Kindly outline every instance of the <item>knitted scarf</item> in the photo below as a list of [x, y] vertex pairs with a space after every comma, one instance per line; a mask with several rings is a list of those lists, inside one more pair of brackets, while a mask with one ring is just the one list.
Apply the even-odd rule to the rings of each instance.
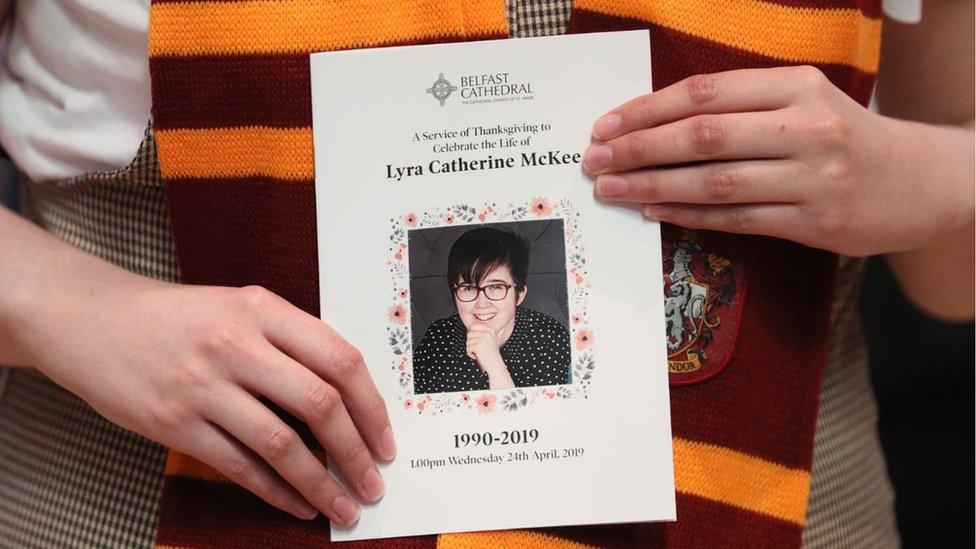
[[[508, 33], [504, 0], [304, 0], [300, 1], [152, 0], [149, 47], [154, 121], [161, 169], [183, 283], [238, 286], [258, 283], [312, 314], [319, 315], [317, 268], [339, 268], [317, 262], [309, 62], [311, 52], [382, 46], [505, 38]], [[772, 238], [734, 236], [664, 226], [665, 294], [678, 279], [707, 288], [708, 301], [694, 338], [670, 334], [671, 405], [678, 521], [670, 524], [633, 524], [439, 535], [352, 543], [348, 546], [469, 547], [492, 544], [577, 547], [587, 545], [798, 547], [806, 514], [819, 388], [825, 357], [836, 256]], [[570, 33], [650, 28], [654, 87], [661, 88], [691, 75], [749, 67], [812, 64], [862, 104], [869, 99], [878, 62], [881, 0], [577, 0], [570, 17]], [[176, 452], [169, 452], [157, 536], [157, 545], [179, 547], [321, 546], [329, 544], [329, 526], [323, 518], [305, 523], [274, 509], [208, 467]]]

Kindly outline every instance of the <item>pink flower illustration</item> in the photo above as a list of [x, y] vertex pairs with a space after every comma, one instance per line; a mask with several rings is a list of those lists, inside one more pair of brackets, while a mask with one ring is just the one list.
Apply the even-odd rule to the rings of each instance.
[[402, 260], [403, 258], [403, 252], [406, 248], [405, 244], [400, 244], [397, 249], [397, 250], [394, 255], [396, 260]]
[[552, 213], [553, 209], [552, 205], [548, 199], [544, 197], [537, 197], [532, 200], [531, 207], [533, 213], [539, 217], [546, 216]]
[[407, 226], [412, 228], [417, 226], [417, 219], [414, 213], [410, 213], [404, 216], [404, 221]]
[[577, 349], [582, 350], [586, 349], [592, 346], [595, 338], [594, 333], [590, 330], [581, 330], [576, 333], [575, 338], [575, 342]]
[[495, 411], [495, 406], [497, 399], [496, 395], [485, 393], [480, 396], [477, 401], [477, 405], [480, 413], [491, 413]]
[[398, 293], [399, 298], [401, 299], [405, 299], [407, 298], [409, 294], [409, 290], [405, 288], [401, 289]]
[[578, 314], [573, 314], [571, 318], [571, 322], [574, 324], [580, 324], [582, 321], [582, 317]]
[[417, 407], [418, 411], [422, 412], [425, 408], [426, 406], [426, 401], [422, 401], [417, 403]]
[[401, 357], [401, 358], [397, 365], [397, 369], [402, 372], [405, 371], [406, 361], [406, 357]]
[[408, 398], [409, 399], [404, 400], [404, 407], [405, 409], [409, 409], [413, 407], [413, 402], [412, 400]]
[[453, 213], [449, 213], [444, 216], [444, 220], [446, 224], [453, 224], [454, 219], [454, 215]]
[[407, 317], [406, 310], [400, 303], [394, 306], [389, 308], [388, 313], [388, 320], [393, 323], [401, 325], [405, 324]]
[[488, 217], [492, 214], [494, 210], [491, 206], [486, 206], [477, 216], [479, 220], [483, 222], [487, 220]]
[[471, 399], [470, 395], [467, 393], [463, 393], [460, 398], [463, 404], [470, 404]]

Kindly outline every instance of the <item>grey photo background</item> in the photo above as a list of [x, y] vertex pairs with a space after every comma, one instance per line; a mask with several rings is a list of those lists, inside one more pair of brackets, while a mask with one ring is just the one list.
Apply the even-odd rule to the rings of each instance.
[[526, 239], [530, 246], [529, 270], [526, 282], [527, 294], [522, 306], [544, 313], [560, 322], [569, 331], [565, 238], [563, 221], [555, 219], [453, 226], [409, 230], [408, 235], [412, 344], [415, 351], [431, 322], [457, 313], [446, 277], [448, 252], [456, 240], [467, 231], [481, 227], [490, 227], [513, 231]]

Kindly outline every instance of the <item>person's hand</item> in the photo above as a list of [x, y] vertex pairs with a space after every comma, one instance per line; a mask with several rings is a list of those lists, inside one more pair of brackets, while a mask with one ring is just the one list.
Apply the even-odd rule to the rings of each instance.
[[474, 325], [467, 331], [466, 352], [472, 359], [476, 360], [481, 370], [489, 375], [489, 389], [504, 389], [514, 387], [514, 382], [500, 353], [499, 335], [489, 327], [481, 325]]
[[467, 333], [466, 346], [466, 351], [469, 357], [477, 361], [482, 370], [490, 374], [497, 370], [506, 368], [499, 351], [500, 346], [498, 336], [495, 331], [486, 326], [480, 325], [475, 325], [470, 328]]
[[[373, 458], [388, 460], [395, 456], [395, 446], [385, 405], [373, 383], [359, 352], [320, 320], [305, 313], [270, 292], [257, 287], [233, 288], [176, 285], [147, 281], [131, 289], [114, 290], [96, 300], [81, 296], [57, 296], [57, 304], [45, 303], [44, 309], [58, 309], [57, 326], [33, 326], [30, 355], [41, 371], [91, 404], [98, 412], [118, 424], [204, 462], [273, 505], [300, 518], [312, 519], [319, 510], [341, 525], [356, 521], [360, 500], [375, 501], [384, 494], [384, 486]], [[306, 423], [333, 459], [353, 494], [344, 489], [290, 427], [257, 398], [265, 397]]]
[[687, 227], [773, 236], [849, 255], [864, 255], [915, 248], [969, 221], [972, 213], [972, 188], [946, 183], [954, 178], [940, 177], [939, 166], [950, 163], [952, 153], [943, 149], [945, 129], [890, 119], [869, 112], [838, 89], [815, 67], [803, 67], [742, 70], [695, 76], [626, 103], [600, 118], [593, 127], [593, 143], [584, 155], [584, 171], [596, 177], [596, 195], [603, 201], [642, 204], [646, 217]]

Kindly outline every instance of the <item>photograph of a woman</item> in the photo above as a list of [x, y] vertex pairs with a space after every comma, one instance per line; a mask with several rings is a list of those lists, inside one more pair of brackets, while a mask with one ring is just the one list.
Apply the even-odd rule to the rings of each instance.
[[419, 394], [554, 385], [570, 383], [570, 337], [563, 324], [546, 314], [521, 306], [528, 292], [526, 281], [529, 270], [530, 247], [526, 240], [513, 232], [489, 227], [479, 227], [467, 231], [454, 242], [448, 255], [447, 279], [456, 314], [430, 323], [414, 355], [414, 393]]

